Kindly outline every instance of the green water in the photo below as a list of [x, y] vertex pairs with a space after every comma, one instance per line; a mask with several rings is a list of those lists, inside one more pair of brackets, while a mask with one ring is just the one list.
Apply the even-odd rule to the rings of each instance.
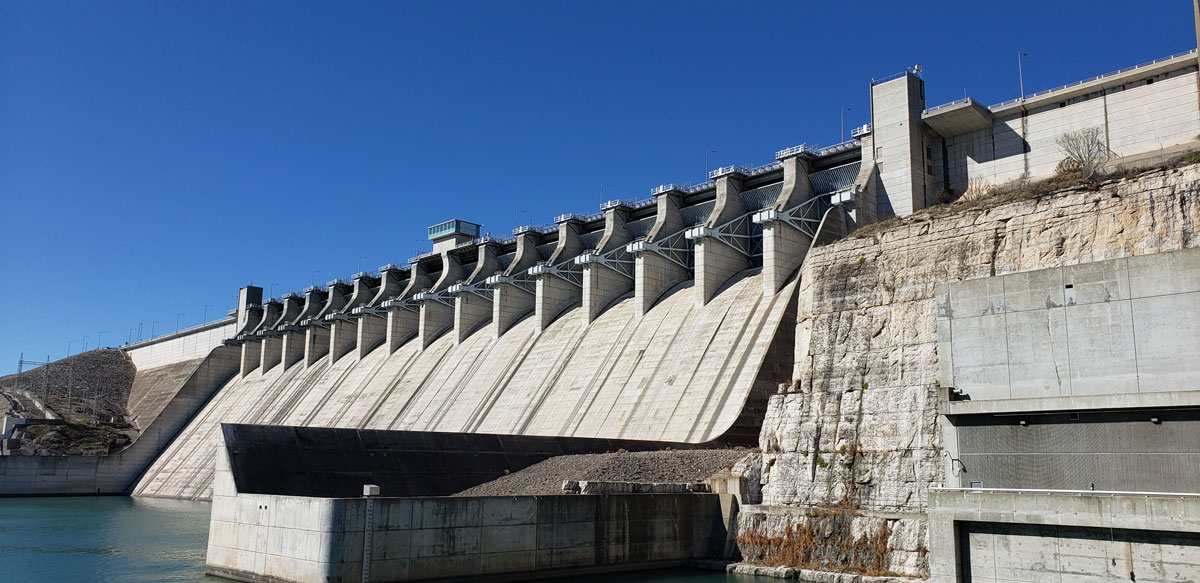
[[[225, 583], [229, 580], [204, 575], [204, 568], [210, 503], [119, 497], [86, 498], [0, 498], [0, 581], [7, 583], [46, 582], [190, 582]], [[575, 583], [745, 583], [765, 581], [757, 578], [701, 571], [666, 570], [554, 580]]]

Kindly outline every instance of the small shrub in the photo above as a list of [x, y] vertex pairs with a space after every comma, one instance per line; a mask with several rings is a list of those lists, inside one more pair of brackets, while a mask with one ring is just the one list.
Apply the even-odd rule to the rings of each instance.
[[828, 462], [821, 456], [817, 455], [816, 459], [816, 463], [818, 467], [823, 469], [828, 466]]
[[857, 264], [860, 266], [864, 265], [866, 260], [864, 256], [860, 256], [857, 261]]
[[869, 386], [868, 382], [864, 381], [861, 384], [861, 389], [863, 390], [867, 390]]

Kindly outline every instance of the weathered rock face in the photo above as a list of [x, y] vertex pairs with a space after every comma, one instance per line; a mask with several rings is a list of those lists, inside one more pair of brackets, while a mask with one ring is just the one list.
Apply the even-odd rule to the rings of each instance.
[[1198, 246], [1195, 226], [1200, 220], [1200, 166], [1189, 166], [1106, 184], [1094, 192], [1076, 188], [1038, 199], [1009, 202], [989, 209], [912, 217], [870, 236], [846, 239], [812, 251], [801, 269], [793, 385], [783, 394], [772, 396], [760, 438], [763, 455], [763, 505], [745, 508], [739, 519], [739, 541], [747, 562], [874, 574], [927, 575], [925, 513], [928, 489], [943, 482], [938, 423], [935, 284]]

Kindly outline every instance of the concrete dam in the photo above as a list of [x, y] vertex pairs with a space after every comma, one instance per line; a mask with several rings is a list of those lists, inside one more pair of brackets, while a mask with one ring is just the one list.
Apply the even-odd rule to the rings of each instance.
[[[659, 185], [646, 200], [611, 200], [593, 215], [559, 214], [552, 225], [519, 227], [508, 237], [481, 236], [480, 226], [458, 218], [429, 227], [430, 253], [275, 298], [247, 286], [227, 319], [125, 348], [137, 367], [139, 399], [159, 399], [156, 438], [100, 460], [0, 458], [0, 493], [116, 493], [213, 501], [208, 571], [241, 580], [310, 581], [469, 579], [524, 580], [530, 576], [679, 565], [695, 560], [737, 561], [740, 572], [826, 581], [1200, 580], [1200, 475], [1196, 473], [1200, 364], [1200, 94], [1196, 51], [1189, 51], [987, 107], [971, 98], [929, 108], [919, 70], [871, 80], [871, 120], [840, 145], [786, 147], [764, 166], [718, 168], [700, 185]], [[558, 455], [747, 446], [742, 460], [698, 484], [577, 483], [563, 495], [451, 496], [466, 487]], [[1064, 166], [1058, 137], [1090, 130], [1111, 154], [1105, 176], [1087, 181]]]

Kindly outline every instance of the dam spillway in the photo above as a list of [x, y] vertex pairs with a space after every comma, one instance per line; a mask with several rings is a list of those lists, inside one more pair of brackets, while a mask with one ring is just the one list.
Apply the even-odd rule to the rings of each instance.
[[392, 354], [380, 347], [359, 359], [344, 357], [331, 364], [328, 354], [310, 367], [275, 367], [231, 379], [151, 467], [133, 492], [140, 496], [203, 499], [210, 497], [219, 424], [231, 423], [636, 439], [698, 443], [724, 438], [753, 444], [768, 396], [790, 373], [761, 366], [783, 321], [795, 283], [768, 297], [762, 293], [761, 273], [752, 270], [742, 274], [704, 306], [694, 301], [691, 285], [683, 285], [639, 317], [633, 296], [620, 301], [588, 325], [574, 308], [537, 335], [534, 318], [526, 318], [497, 339], [490, 323], [457, 345], [448, 333], [423, 350], [411, 341]]

